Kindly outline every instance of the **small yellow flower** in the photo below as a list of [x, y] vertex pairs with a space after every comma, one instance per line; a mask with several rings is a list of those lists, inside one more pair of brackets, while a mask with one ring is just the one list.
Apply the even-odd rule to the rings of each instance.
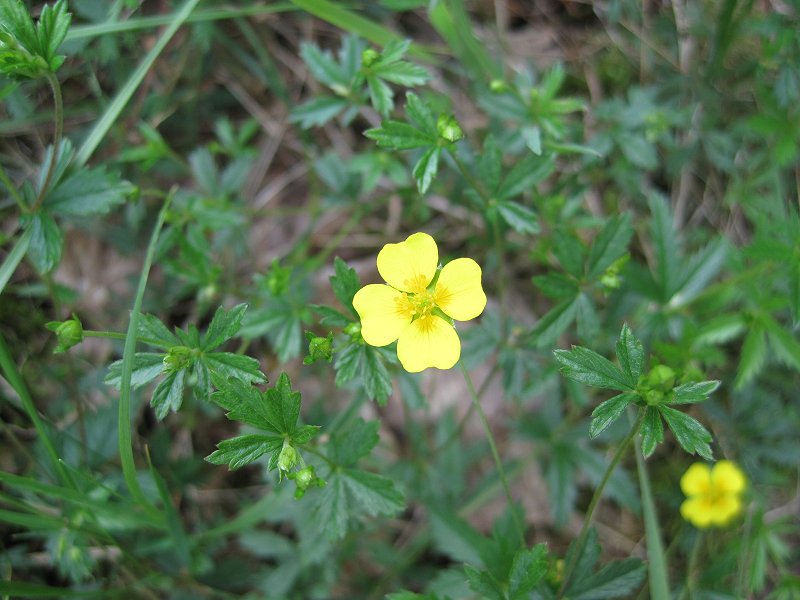
[[408, 372], [419, 372], [429, 367], [448, 369], [454, 366], [460, 357], [460, 341], [451, 320], [465, 321], [478, 317], [486, 306], [486, 297], [481, 286], [481, 268], [474, 260], [467, 258], [455, 259], [438, 271], [438, 249], [432, 237], [425, 233], [414, 233], [403, 242], [385, 245], [376, 258], [378, 271], [388, 285], [378, 284], [366, 285], [354, 295], [353, 304], [361, 319], [363, 339], [372, 346], [385, 346], [397, 340], [398, 359]]
[[706, 528], [712, 526], [725, 526], [742, 511], [741, 495], [746, 487], [746, 478], [736, 464], [727, 460], [720, 460], [711, 468], [703, 463], [696, 463], [690, 466], [681, 479], [681, 488], [687, 497], [680, 507], [682, 516], [698, 528]]

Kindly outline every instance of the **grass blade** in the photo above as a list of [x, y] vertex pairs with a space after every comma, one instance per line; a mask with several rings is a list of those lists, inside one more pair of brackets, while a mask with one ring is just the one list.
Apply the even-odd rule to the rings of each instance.
[[8, 255], [0, 268], [0, 295], [27, 251], [32, 235], [32, 231], [28, 227], [18, 239], [14, 247]]

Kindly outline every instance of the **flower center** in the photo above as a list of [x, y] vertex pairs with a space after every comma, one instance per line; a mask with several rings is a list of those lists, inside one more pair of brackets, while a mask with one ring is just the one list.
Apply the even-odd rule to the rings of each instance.
[[416, 293], [404, 293], [396, 298], [396, 311], [406, 317], [410, 316], [412, 320], [422, 319], [431, 316], [432, 312], [437, 306], [433, 292], [424, 289]]

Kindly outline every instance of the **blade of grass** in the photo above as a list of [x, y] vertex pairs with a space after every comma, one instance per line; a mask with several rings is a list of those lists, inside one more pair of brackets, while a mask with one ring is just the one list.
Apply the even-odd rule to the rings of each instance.
[[142, 269], [134, 303], [131, 313], [123, 353], [118, 420], [118, 436], [120, 457], [124, 479], [134, 499], [152, 515], [159, 514], [157, 510], [144, 495], [137, 478], [132, 445], [131, 406], [131, 380], [141, 306], [150, 270], [156, 249], [158, 238], [174, 193], [174, 189], [167, 197], [159, 213], [147, 250]]
[[157, 471], [151, 461], [149, 453], [147, 453], [147, 457], [151, 476], [155, 482], [164, 507], [166, 525], [172, 537], [181, 568], [188, 568], [191, 562], [191, 558], [188, 539], [179, 515], [175, 508], [167, 486], [165, 481]]
[[140, 63], [90, 132], [78, 151], [76, 155], [75, 161], [78, 166], [84, 165], [89, 159], [129, 101], [156, 60], [180, 26], [184, 23], [200, 0], [186, 0], [180, 10], [174, 14], [170, 23], [157, 42]]
[[28, 227], [17, 240], [17, 242], [0, 267], [0, 295], [27, 251], [32, 235], [32, 230]]
[[71, 481], [63, 467], [43, 421], [40, 417], [37, 409], [16, 364], [13, 360], [6, 344], [4, 337], [0, 333], [0, 367], [5, 378], [20, 397], [24, 410], [29, 416], [50, 460], [55, 476], [64, 486], [71, 487]]
[[[121, 21], [114, 21], [96, 24], [72, 27], [66, 36], [66, 41], [96, 37], [109, 34], [153, 28], [171, 24], [174, 17], [170, 15], [153, 15], [155, 16], [136, 17]], [[296, 10], [290, 2], [277, 2], [272, 4], [243, 7], [200, 10], [187, 17], [185, 22], [192, 23], [232, 19], [232, 18], [263, 15]]]

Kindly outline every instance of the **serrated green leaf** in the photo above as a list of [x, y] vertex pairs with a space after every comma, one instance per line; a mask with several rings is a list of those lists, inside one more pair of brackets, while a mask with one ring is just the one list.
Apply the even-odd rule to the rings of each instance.
[[630, 404], [638, 399], [638, 394], [631, 392], [627, 392], [613, 397], [596, 407], [592, 413], [592, 420], [590, 426], [590, 437], [595, 438], [621, 415], [625, 408]]
[[375, 141], [379, 147], [403, 150], [426, 147], [436, 144], [436, 138], [432, 135], [422, 131], [406, 123], [398, 121], [384, 120], [379, 128], [368, 129], [363, 133], [366, 137]]
[[549, 565], [546, 544], [538, 544], [532, 548], [519, 550], [514, 558], [509, 578], [508, 595], [509, 600], [521, 600], [528, 597], [548, 571]]
[[84, 167], [71, 173], [67, 178], [61, 181], [50, 191], [46, 194], [43, 204], [51, 213], [67, 216], [88, 216], [108, 213], [112, 208], [124, 203], [127, 196], [133, 191], [133, 186], [128, 182], [120, 179], [118, 175], [106, 171], [105, 167], [91, 168]]
[[182, 404], [185, 382], [186, 369], [181, 370], [169, 373], [159, 384], [154, 391], [151, 400], [151, 404], [158, 420], [163, 420], [170, 411], [177, 412]]
[[344, 98], [327, 96], [319, 96], [300, 105], [293, 109], [290, 114], [289, 121], [293, 123], [299, 123], [304, 130], [315, 126], [322, 126], [335, 117], [350, 104], [348, 100]]
[[394, 103], [393, 98], [394, 94], [390, 86], [378, 77], [373, 75], [368, 75], [366, 79], [373, 108], [383, 117], [387, 117], [394, 107]]
[[305, 425], [298, 428], [292, 433], [291, 438], [292, 442], [297, 445], [307, 444], [318, 432], [321, 427], [312, 425]]
[[317, 497], [312, 513], [312, 517], [317, 525], [317, 529], [326, 533], [329, 538], [334, 539], [343, 537], [347, 531], [351, 507], [345, 486], [344, 479], [340, 474], [334, 473], [327, 480], [327, 484]]
[[300, 48], [300, 55], [315, 79], [333, 89], [338, 89], [345, 90], [349, 89], [351, 82], [351, 78], [345, 71], [340, 64], [337, 63], [330, 52], [321, 50], [315, 45], [311, 43], [303, 42]]
[[25, 227], [31, 231], [31, 236], [28, 248], [27, 255], [36, 270], [42, 274], [49, 273], [60, 263], [64, 241], [62, 232], [52, 217], [48, 213], [40, 212], [30, 217], [23, 217], [22, 221]]
[[235, 335], [240, 330], [243, 317], [249, 307], [246, 303], [242, 303], [235, 306], [229, 310], [225, 310], [222, 306], [218, 307], [206, 332], [202, 339], [201, 346], [203, 350], [213, 350]]
[[209, 370], [211, 372], [225, 378], [236, 378], [248, 383], [262, 383], [266, 381], [266, 378], [260, 370], [260, 363], [255, 359], [248, 356], [225, 352], [214, 352], [212, 353], [205, 353], [201, 356], [201, 360]]
[[349, 318], [340, 312], [332, 308], [325, 305], [320, 305], [310, 304], [309, 307], [321, 316], [320, 324], [326, 327], [330, 327], [343, 328], [353, 322], [352, 318]]
[[571, 380], [596, 387], [627, 391], [633, 390], [635, 386], [631, 384], [626, 376], [612, 363], [602, 356], [587, 348], [576, 346], [569, 350], [555, 350], [554, 354], [563, 375]]
[[283, 445], [283, 438], [258, 434], [248, 434], [222, 441], [217, 445], [218, 449], [204, 459], [210, 463], [219, 465], [227, 464], [231, 470], [235, 470], [253, 462], [268, 453], [274, 454], [279, 453]]
[[497, 210], [507, 224], [517, 231], [524, 234], [534, 234], [540, 231], [537, 215], [533, 210], [518, 203], [509, 201], [504, 201], [497, 204]]
[[589, 577], [600, 556], [601, 548], [598, 542], [596, 529], [592, 526], [588, 531], [583, 547], [579, 548], [577, 539], [573, 540], [570, 544], [565, 557], [565, 564], [572, 563], [574, 552], [580, 552], [577, 559], [571, 579], [571, 585], [564, 591], [569, 594], [573, 586], [583, 579]]
[[301, 395], [297, 392], [292, 392], [290, 379], [286, 373], [281, 373], [274, 387], [267, 390], [264, 395], [265, 411], [275, 432], [284, 435], [291, 435], [296, 429], [296, 424], [299, 416]]
[[696, 453], [707, 460], [713, 460], [713, 456], [709, 443], [712, 439], [711, 435], [698, 421], [682, 412], [662, 405], [657, 407], [675, 437], [683, 449], [692, 454]]
[[645, 458], [649, 457], [654, 451], [657, 445], [663, 442], [664, 438], [664, 432], [660, 414], [656, 407], [649, 406], [645, 410], [645, 415], [640, 429], [642, 453]]
[[589, 577], [577, 582], [576, 586], [570, 589], [570, 598], [576, 600], [600, 600], [629, 597], [631, 593], [638, 589], [647, 572], [646, 565], [639, 559], [633, 558], [623, 560], [610, 563], [594, 574]]
[[149, 314], [141, 314], [138, 322], [137, 333], [140, 338], [148, 338], [162, 343], [164, 347], [168, 348], [179, 344], [177, 337], [169, 330], [163, 322], [153, 315]]
[[749, 330], [746, 336], [741, 350], [737, 376], [734, 385], [736, 389], [741, 389], [760, 373], [766, 360], [767, 346], [766, 332], [761, 324], [755, 322]]
[[543, 181], [554, 171], [555, 161], [553, 157], [545, 157], [527, 156], [517, 163], [506, 176], [501, 185], [497, 190], [495, 194], [498, 200], [507, 200], [513, 198], [522, 193], [530, 191], [538, 184]]
[[375, 400], [379, 405], [384, 406], [392, 392], [392, 379], [381, 358], [378, 350], [365, 344], [362, 348], [363, 354], [363, 366], [362, 373], [364, 388], [368, 397]]
[[335, 433], [332, 437], [329, 446], [330, 458], [338, 465], [344, 467], [352, 466], [361, 458], [369, 454], [379, 441], [378, 431], [380, 424], [376, 421], [366, 422], [359, 417], [350, 427], [343, 431]]
[[441, 152], [441, 148], [437, 147], [431, 147], [423, 153], [423, 154], [413, 167], [412, 174], [417, 183], [417, 187], [420, 194], [425, 194], [429, 188], [438, 171], [438, 163]]
[[[163, 361], [165, 354], [161, 353], [137, 353], [134, 355], [131, 380], [131, 386], [135, 389], [144, 385], [156, 378], [164, 369]], [[107, 374], [104, 380], [105, 383], [119, 389], [121, 380], [122, 366], [122, 360], [118, 360], [109, 365]]]
[[464, 570], [471, 590], [480, 595], [481, 598], [492, 600], [507, 600], [501, 586], [489, 572], [476, 569], [470, 565], [464, 565]]
[[574, 321], [577, 311], [577, 302], [578, 296], [566, 300], [557, 305], [542, 317], [536, 324], [531, 332], [530, 336], [534, 344], [538, 348], [550, 347], [555, 341], [570, 325]]
[[395, 486], [392, 480], [374, 473], [349, 468], [342, 470], [346, 486], [355, 502], [357, 502], [366, 513], [373, 516], [382, 515], [392, 515], [404, 509], [404, 496]]
[[400, 85], [409, 87], [413, 86], [422, 85], [430, 79], [430, 75], [426, 69], [420, 66], [404, 61], [400, 61], [389, 64], [373, 66], [372, 71], [382, 79]]
[[258, 389], [239, 379], [222, 379], [218, 376], [212, 374], [212, 381], [219, 390], [212, 395], [212, 401], [228, 411], [227, 418], [233, 420], [239, 421], [257, 428], [278, 433], [278, 425], [273, 422], [273, 414], [267, 410], [267, 399]]
[[350, 311], [353, 316], [358, 317], [358, 314], [353, 307], [352, 301], [354, 296], [361, 287], [360, 279], [356, 271], [347, 265], [347, 263], [337, 256], [334, 260], [334, 266], [335, 274], [329, 278], [332, 290], [341, 304]]
[[335, 352], [334, 367], [336, 371], [335, 384], [340, 387], [351, 380], [358, 374], [361, 360], [361, 350], [358, 344], [351, 344]]
[[593, 301], [589, 295], [581, 291], [576, 298], [577, 310], [576, 317], [577, 331], [579, 338], [584, 341], [589, 342], [594, 341], [598, 336], [601, 324]]
[[650, 230], [652, 239], [655, 264], [652, 271], [661, 293], [661, 301], [667, 303], [678, 289], [679, 276], [678, 271], [679, 265], [683, 263], [679, 247], [678, 235], [674, 227], [673, 219], [666, 200], [660, 195], [652, 194], [649, 199], [651, 214]]
[[435, 139], [437, 130], [436, 123], [436, 119], [429, 105], [421, 100], [419, 96], [412, 92], [407, 92], [406, 99], [405, 111], [410, 120], [420, 129], [424, 132], [431, 134], [431, 138]]
[[453, 512], [440, 508], [430, 507], [430, 519], [433, 539], [436, 548], [454, 561], [472, 563], [482, 565], [482, 554], [485, 541], [481, 534], [468, 523]]
[[610, 265], [625, 253], [633, 233], [630, 216], [627, 212], [611, 218], [606, 224], [603, 229], [597, 236], [591, 245], [587, 262], [587, 279], [594, 280], [601, 276]]
[[572, 299], [577, 295], [579, 287], [576, 281], [564, 274], [554, 272], [544, 275], [540, 275], [532, 278], [533, 283], [540, 289], [543, 294], [549, 298], [556, 299], [561, 299], [567, 297]]
[[716, 380], [709, 381], [686, 383], [672, 389], [672, 395], [669, 400], [669, 404], [684, 404], [702, 402], [706, 400], [710, 394], [714, 392], [719, 386], [721, 382]]
[[55, 71], [62, 62], [56, 55], [57, 50], [66, 37], [71, 20], [71, 14], [67, 12], [67, 5], [65, 0], [58, 0], [52, 7], [46, 4], [42, 10], [37, 27], [37, 34], [40, 51], [50, 67], [51, 71]]
[[584, 264], [584, 260], [586, 249], [582, 242], [573, 234], [558, 230], [553, 237], [553, 245], [552, 250], [562, 267], [571, 275], [577, 279], [583, 279]]
[[800, 343], [778, 323], [771, 316], [765, 315], [762, 321], [768, 336], [769, 342], [776, 359], [796, 370], [800, 370]]
[[624, 323], [615, 349], [617, 358], [620, 364], [622, 371], [626, 376], [631, 387], [635, 388], [642, 373], [644, 358], [644, 352], [643, 347], [639, 339], [634, 336], [627, 323]]

